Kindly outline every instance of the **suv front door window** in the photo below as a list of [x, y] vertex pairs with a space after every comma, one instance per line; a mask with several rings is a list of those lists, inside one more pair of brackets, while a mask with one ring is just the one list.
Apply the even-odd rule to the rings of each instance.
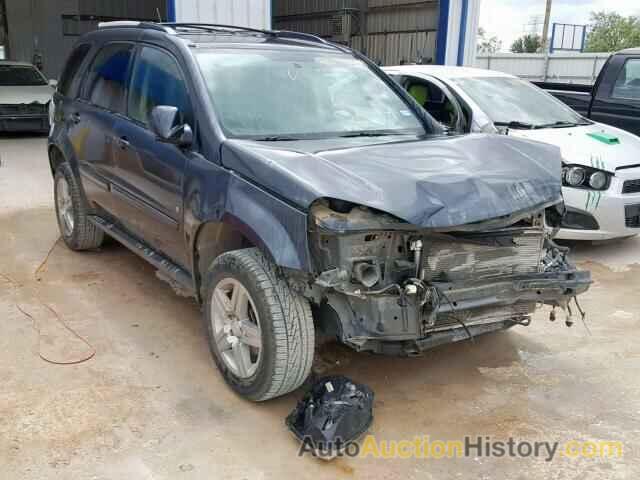
[[153, 108], [160, 105], [177, 107], [181, 114], [185, 123], [191, 123], [192, 114], [187, 92], [182, 74], [175, 60], [167, 53], [155, 48], [143, 47], [133, 73], [130, 86], [128, 105], [128, 116], [144, 125], [148, 125], [151, 112]]

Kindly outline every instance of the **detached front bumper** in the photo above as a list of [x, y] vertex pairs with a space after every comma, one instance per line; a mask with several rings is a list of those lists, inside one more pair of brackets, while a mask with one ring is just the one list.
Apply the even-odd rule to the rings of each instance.
[[441, 294], [439, 304], [435, 312], [432, 305], [421, 306], [416, 304], [416, 298], [393, 295], [381, 295], [357, 297], [334, 293], [328, 296], [328, 305], [342, 320], [342, 340], [357, 350], [394, 355], [413, 354], [429, 348], [521, 324], [528, 324], [537, 304], [543, 303], [565, 307], [573, 297], [586, 291], [591, 283], [590, 271], [571, 270], [559, 272], [531, 274], [502, 278], [491, 281], [460, 284], [440, 283], [433, 284]]
[[564, 187], [563, 192], [566, 206], [575, 216], [577, 220], [571, 228], [561, 228], [555, 238], [571, 240], [607, 240], [640, 234], [640, 188], [634, 188], [636, 181], [640, 186], [640, 167], [618, 170], [612, 180], [608, 190], [600, 192]]

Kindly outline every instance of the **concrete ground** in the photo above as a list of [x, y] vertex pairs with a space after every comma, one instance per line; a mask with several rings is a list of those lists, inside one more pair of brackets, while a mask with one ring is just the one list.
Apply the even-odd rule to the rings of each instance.
[[[60, 242], [52, 204], [52, 185], [45, 152], [46, 138], [0, 137], [0, 462], [3, 479], [198, 479], [221, 478], [258, 479], [300, 478], [507, 479], [631, 479], [640, 476], [640, 458], [636, 443], [640, 437], [640, 239], [598, 245], [576, 244], [575, 253], [581, 267], [591, 269], [596, 283], [581, 301], [588, 314], [591, 336], [579, 322], [569, 330], [562, 321], [548, 322], [548, 310], [537, 314], [532, 325], [433, 350], [420, 358], [402, 359], [377, 357], [330, 345], [320, 351], [321, 365], [370, 385], [376, 395], [374, 423], [370, 431], [379, 439], [400, 440], [429, 435], [432, 440], [459, 440], [466, 435], [532, 441], [611, 440], [624, 442], [623, 458], [534, 459], [513, 458], [401, 459], [344, 458], [328, 463], [297, 455], [297, 444], [282, 423], [302, 392], [259, 405], [241, 400], [228, 389], [211, 362], [195, 302], [175, 295], [170, 286], [157, 278], [154, 269], [114, 241], [95, 253], [72, 253]], [[95, 350], [95, 357], [76, 365], [56, 365], [43, 361], [38, 354], [57, 361], [73, 361], [89, 356]], [[60, 319], [87, 341], [86, 345], [60, 323]]]

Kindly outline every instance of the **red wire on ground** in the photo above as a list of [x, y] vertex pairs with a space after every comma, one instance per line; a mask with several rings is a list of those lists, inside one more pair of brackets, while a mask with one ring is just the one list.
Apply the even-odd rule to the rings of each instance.
[[[56, 319], [65, 329], [82, 342], [90, 349], [90, 353], [86, 356], [78, 360], [68, 361], [68, 362], [53, 360], [42, 354], [41, 347], [41, 330], [36, 318], [22, 308], [19, 304], [15, 304], [16, 308], [24, 315], [32, 321], [32, 326], [38, 335], [38, 355], [43, 361], [57, 365], [74, 365], [82, 363], [89, 360], [95, 356], [96, 352], [95, 348], [84, 338], [64, 322], [56, 310], [49, 305], [43, 302], [36, 291], [35, 298], [39, 303], [53, 314]], [[34, 273], [34, 278], [37, 282], [42, 279], [38, 276], [46, 265], [53, 251], [61, 238], [59, 237], [50, 248], [47, 254]], [[0, 276], [13, 285], [17, 290], [24, 286], [14, 280], [6, 274], [0, 273]]]

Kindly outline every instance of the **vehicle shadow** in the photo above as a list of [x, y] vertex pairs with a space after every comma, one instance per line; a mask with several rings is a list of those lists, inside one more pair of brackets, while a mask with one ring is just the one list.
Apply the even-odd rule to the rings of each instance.
[[[201, 327], [199, 307], [193, 299], [182, 297], [175, 293], [171, 285], [156, 275], [156, 269], [112, 238], [106, 236], [106, 241], [99, 250], [91, 252], [72, 252], [60, 240], [52, 251], [42, 272], [41, 286], [45, 292], [50, 283], [56, 292], [59, 282], [83, 289], [99, 284], [104, 286], [101, 296], [114, 292], [124, 294], [133, 307], [145, 303], [150, 299], [160, 299], [174, 310], [185, 309], [184, 313], [176, 318], [170, 317], [163, 320], [172, 323], [174, 329], [185, 330], [183, 334], [205, 340]], [[420, 357], [396, 357], [357, 352], [334, 341], [317, 346], [315, 369], [316, 375], [331, 374], [347, 374], [372, 383], [379, 383], [381, 378], [386, 377], [394, 384], [402, 383], [416, 372], [428, 372], [429, 378], [447, 380], [452, 371], [459, 371], [463, 374], [480, 366], [489, 367], [507, 366], [519, 360], [518, 349], [536, 352], [544, 351], [545, 346], [512, 331], [493, 333], [426, 351]], [[31, 209], [0, 218], [0, 225], [20, 236], [27, 234], [25, 230], [40, 225], [46, 220], [55, 228], [52, 209]], [[19, 273], [20, 279], [29, 277], [29, 269], [24, 265], [25, 257], [20, 261], [10, 260], [20, 256], [19, 249], [26, 248], [34, 251], [33, 258], [27, 259], [29, 264], [36, 265], [48, 247], [48, 242], [36, 242], [35, 236], [8, 249], [6, 267]]]
[[33, 138], [48, 138], [48, 132], [33, 132], [29, 131], [19, 132], [6, 132], [0, 131], [0, 140], [17, 140]]
[[600, 264], [612, 270], [620, 270], [625, 269], [631, 265], [640, 263], [640, 236], [634, 236], [625, 238], [602, 241], [579, 241], [561, 240], [557, 241], [558, 244], [569, 247], [571, 250], [570, 256], [575, 262], [580, 263], [592, 262]]
[[[480, 394], [485, 385], [482, 369], [512, 368], [522, 363], [522, 352], [532, 354], [548, 352], [547, 345], [517, 331], [521, 326], [506, 331], [493, 333], [426, 351], [419, 357], [393, 357], [355, 351], [335, 340], [317, 346], [312, 375], [303, 387], [292, 393], [259, 406], [264, 412], [279, 418], [286, 414], [315, 380], [326, 375], [346, 375], [355, 381], [369, 385], [376, 393], [380, 406], [398, 397], [414, 403], [418, 397], [428, 405], [430, 401], [440, 401], [443, 390], [456, 389], [461, 385], [469, 395]], [[121, 288], [154, 298], [164, 297], [167, 315], [154, 320], [157, 327], [166, 330], [171, 330], [176, 337], [189, 340], [189, 348], [198, 345], [197, 349], [191, 349], [188, 355], [200, 367], [207, 366], [213, 376], [218, 377], [209, 355], [207, 341], [200, 317], [199, 307], [192, 299], [180, 297], [173, 292], [171, 286], [155, 276], [155, 269], [116, 241], [112, 240], [102, 247], [100, 253], [92, 259], [123, 282]], [[135, 303], [146, 302], [145, 298], [136, 298]], [[171, 350], [183, 348], [179, 345], [172, 345]], [[127, 282], [138, 284], [127, 286]]]

